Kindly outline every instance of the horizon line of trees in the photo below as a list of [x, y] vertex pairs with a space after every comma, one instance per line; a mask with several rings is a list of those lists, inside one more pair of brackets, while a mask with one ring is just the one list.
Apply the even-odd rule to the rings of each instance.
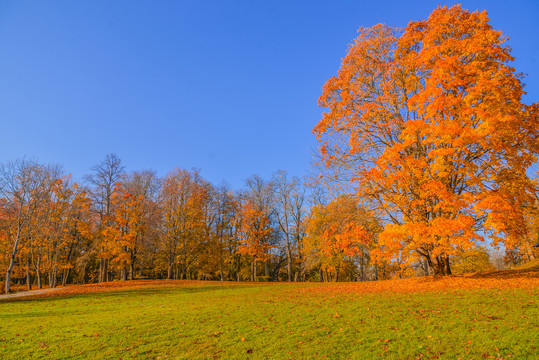
[[309, 206], [323, 206], [327, 198], [320, 186], [311, 186], [283, 171], [276, 172], [272, 179], [265, 180], [256, 175], [248, 178], [244, 189], [235, 192], [226, 185], [215, 186], [201, 176], [198, 170], [174, 169], [161, 179], [151, 170], [126, 172], [119, 158], [110, 153], [84, 177], [83, 184], [76, 183], [57, 166], [49, 166], [25, 159], [0, 164], [0, 263], [2, 267], [0, 278], [5, 284], [4, 290], [9, 293], [12, 282], [41, 288], [45, 284], [52, 287], [72, 283], [87, 283], [140, 278], [203, 279], [246, 281], [306, 281], [315, 273], [323, 279], [338, 279], [340, 270], [322, 264], [322, 255], [316, 261], [303, 252]]
[[[342, 193], [331, 197], [321, 185], [307, 182], [279, 170], [269, 181], [255, 175], [247, 179], [245, 188], [233, 192], [227, 185], [215, 186], [203, 178], [197, 170], [174, 169], [161, 179], [150, 170], [126, 172], [117, 155], [109, 154], [85, 176], [83, 185], [75, 182], [58, 168], [23, 159], [0, 165], [0, 261], [5, 292], [10, 292], [12, 283], [37, 287], [134, 279], [192, 279], [242, 281], [359, 281], [385, 279], [395, 276], [427, 275], [435, 273], [435, 269], [424, 261], [404, 266], [405, 261], [373, 260], [371, 255], [377, 248], [378, 235], [383, 227], [382, 221], [353, 195]], [[484, 267], [485, 249], [477, 248], [478, 256], [467, 255], [478, 266], [482, 253]], [[454, 257], [455, 267], [465, 257]], [[517, 251], [514, 256], [522, 260], [522, 254]]]

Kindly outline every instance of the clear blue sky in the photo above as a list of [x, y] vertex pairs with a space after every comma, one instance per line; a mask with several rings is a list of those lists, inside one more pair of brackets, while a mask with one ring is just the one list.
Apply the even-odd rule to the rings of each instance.
[[[258, 174], [267, 178], [276, 170], [283, 169], [300, 176], [309, 170], [314, 140], [311, 130], [321, 116], [317, 103], [323, 83], [336, 72], [357, 28], [382, 23], [403, 27], [411, 20], [426, 19], [436, 5], [459, 3], [440, 1], [178, 1], [47, 1], [1, 0], [0, 5], [0, 162], [27, 156], [45, 163], [58, 163], [79, 179], [108, 153], [117, 153], [128, 170], [154, 169], [161, 176], [176, 167], [200, 167], [204, 177], [217, 184], [224, 180], [238, 189], [249, 175]], [[526, 103], [536, 102], [539, 96], [539, 1], [460, 1], [467, 10], [486, 9], [494, 27], [509, 36], [517, 70], [528, 74]]]

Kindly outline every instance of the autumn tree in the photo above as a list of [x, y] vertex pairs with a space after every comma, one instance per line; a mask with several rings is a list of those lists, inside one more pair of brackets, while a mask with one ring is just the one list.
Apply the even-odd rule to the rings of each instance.
[[307, 235], [304, 242], [304, 251], [307, 258], [307, 265], [311, 268], [319, 267], [334, 274], [334, 280], [338, 281], [341, 270], [347, 262], [353, 261], [359, 256], [365, 256], [375, 243], [377, 234], [380, 229], [379, 223], [372, 213], [358, 203], [357, 199], [353, 196], [347, 195], [342, 195], [333, 199], [326, 205], [318, 205], [313, 207], [307, 221]]
[[32, 224], [33, 238], [32, 249], [32, 263], [35, 269], [39, 287], [41, 287], [41, 275], [42, 271], [47, 273], [49, 287], [56, 287], [58, 283], [58, 278], [61, 278], [61, 284], [65, 285], [75, 266], [75, 258], [88, 248], [87, 244], [92, 240], [91, 221], [89, 212], [91, 204], [85, 189], [81, 188], [77, 183], [72, 182], [70, 176], [56, 178], [52, 186], [48, 198], [42, 199], [39, 213]]
[[[103, 230], [108, 225], [107, 221], [110, 217], [112, 209], [112, 197], [115, 186], [120, 182], [124, 172], [124, 168], [118, 156], [114, 154], [107, 154], [104, 160], [92, 167], [92, 172], [85, 178], [92, 186], [92, 190], [91, 194], [94, 211], [99, 215], [100, 221], [99, 227]], [[98, 281], [103, 282], [108, 280], [108, 261], [110, 257], [102, 243], [102, 238], [98, 236], [96, 244], [96, 250], [98, 254], [99, 264], [99, 270]]]
[[106, 227], [103, 229], [104, 247], [110, 255], [111, 266], [120, 272], [120, 280], [127, 280], [127, 268], [129, 268], [129, 279], [134, 280], [135, 264], [144, 234], [144, 199], [142, 195], [131, 194], [118, 186], [112, 194], [111, 201], [114, 205], [114, 209], [110, 215]]
[[490, 270], [494, 269], [494, 267], [490, 260], [490, 256], [486, 248], [479, 246], [473, 248], [466, 251], [462, 251], [457, 254], [452, 260], [452, 267], [453, 271], [457, 274], [477, 272], [481, 272]]
[[267, 278], [271, 276], [271, 257], [270, 250], [275, 249], [277, 241], [275, 228], [278, 226], [275, 222], [275, 210], [274, 205], [275, 185], [272, 181], [268, 181], [257, 175], [253, 175], [246, 180], [246, 189], [239, 194], [240, 200], [240, 210], [238, 214], [241, 218], [238, 223], [240, 231], [240, 240], [241, 245], [238, 250], [242, 254], [249, 254], [251, 261], [251, 279], [256, 282], [257, 276], [257, 266], [260, 261], [264, 264], [264, 274]]
[[160, 200], [162, 207], [162, 231], [161, 248], [167, 267], [167, 278], [188, 278], [195, 263], [198, 259], [204, 246], [203, 241], [204, 217], [203, 206], [207, 198], [206, 188], [203, 186], [204, 182], [197, 170], [191, 171], [177, 169], [172, 171], [165, 177], [161, 191]]
[[268, 252], [273, 246], [271, 243], [272, 230], [271, 221], [267, 212], [258, 204], [252, 199], [246, 199], [243, 203], [238, 215], [241, 216], [240, 245], [238, 249], [240, 253], [249, 255], [251, 258], [251, 281], [257, 281], [257, 262], [266, 262], [268, 259]]
[[318, 104], [329, 109], [313, 130], [321, 144], [321, 154], [327, 166], [337, 168], [350, 175], [359, 195], [371, 203], [387, 221], [379, 240], [379, 249], [372, 252], [378, 260], [399, 258], [414, 261], [422, 256], [436, 274], [450, 274], [450, 258], [461, 249], [468, 249], [488, 237], [511, 248], [517, 245], [526, 234], [524, 207], [533, 201], [534, 187], [525, 172], [536, 160], [538, 141], [537, 104], [525, 105], [521, 98], [524, 93], [522, 79], [509, 64], [513, 59], [502, 33], [492, 29], [486, 11], [469, 13], [458, 5], [451, 7], [439, 7], [424, 21], [413, 21], [402, 31], [383, 25], [359, 29], [359, 35], [350, 48], [337, 75], [326, 82]]
[[[235, 228], [238, 205], [233, 193], [226, 185], [215, 188], [213, 198], [215, 210], [215, 245], [214, 249], [216, 258], [218, 262], [218, 268], [219, 278], [222, 282], [226, 278], [231, 279], [232, 268], [237, 247], [236, 229]], [[225, 270], [227, 275], [225, 277]]]
[[122, 205], [130, 218], [131, 226], [130, 231], [137, 234], [133, 237], [127, 247], [129, 254], [129, 259], [126, 261], [129, 266], [129, 277], [132, 281], [135, 277], [135, 273], [137, 266], [139, 269], [139, 274], [142, 275], [144, 267], [151, 267], [155, 259], [155, 251], [159, 234], [160, 219], [161, 213], [159, 206], [158, 199], [161, 183], [154, 171], [149, 170], [135, 171], [128, 174], [122, 179], [121, 190], [124, 194], [124, 198], [127, 203]]
[[[306, 190], [299, 178], [294, 177], [290, 178], [285, 171], [280, 171], [275, 174], [273, 182], [275, 187], [274, 204], [276, 219], [279, 227], [279, 231], [283, 234], [286, 253], [288, 282], [299, 279], [301, 262], [299, 258], [301, 255], [299, 249], [305, 233], [304, 226], [304, 220], [306, 213], [304, 205], [306, 194]], [[293, 267], [294, 257], [297, 258], [297, 269], [295, 277], [293, 274]]]
[[30, 234], [30, 223], [35, 216], [43, 199], [47, 197], [59, 172], [57, 168], [45, 166], [33, 161], [23, 159], [0, 165], [0, 197], [2, 208], [2, 221], [0, 225], [3, 235], [9, 246], [9, 262], [6, 270], [5, 283], [5, 292], [9, 294], [11, 283], [11, 273], [16, 263], [19, 250], [28, 241]]

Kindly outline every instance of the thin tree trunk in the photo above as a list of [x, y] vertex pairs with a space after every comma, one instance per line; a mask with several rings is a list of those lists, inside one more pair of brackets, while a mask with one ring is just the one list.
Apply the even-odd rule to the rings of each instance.
[[256, 258], [255, 256], [253, 260], [253, 265], [252, 280], [254, 283], [257, 279], [257, 267]]
[[221, 249], [220, 256], [220, 270], [219, 268], [220, 274], [220, 280], [223, 281], [224, 281], [223, 263], [224, 263], [223, 255], [223, 251]]
[[17, 228], [17, 232], [12, 252], [11, 251], [10, 261], [9, 265], [6, 271], [5, 294], [10, 293], [11, 289], [10, 285], [11, 277], [11, 273], [15, 263], [15, 260], [18, 248], [19, 240], [20, 242], [21, 221], [19, 220]]
[[104, 282], [104, 259], [102, 258], [101, 257], [99, 263], [99, 267], [98, 274], [99, 272], [98, 278], [98, 282], [100, 283]]
[[265, 262], [265, 276], [268, 277], [270, 276], [270, 259], [267, 259]]
[[40, 267], [41, 263], [41, 256], [38, 256], [36, 267], [36, 271], [37, 283], [39, 289], [42, 289], [42, 283]]
[[135, 269], [135, 265], [133, 260], [130, 264], [129, 271], [129, 278], [130, 280], [134, 280], [134, 275], [136, 270]]
[[32, 283], [30, 269], [30, 254], [27, 254], [26, 272], [27, 274], [27, 291], [32, 290]]

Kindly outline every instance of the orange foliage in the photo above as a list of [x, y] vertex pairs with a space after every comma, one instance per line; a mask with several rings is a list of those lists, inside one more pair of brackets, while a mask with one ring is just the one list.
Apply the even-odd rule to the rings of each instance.
[[112, 195], [111, 200], [114, 209], [109, 217], [108, 225], [104, 228], [103, 233], [105, 241], [105, 248], [112, 261], [113, 265], [122, 270], [124, 278], [126, 278], [126, 267], [130, 265], [130, 278], [133, 279], [134, 275], [134, 271], [133, 266], [139, 251], [145, 227], [144, 198], [142, 195], [136, 195], [126, 192], [120, 187], [116, 187]]
[[374, 245], [379, 225], [375, 218], [365, 209], [358, 205], [357, 201], [354, 197], [343, 195], [332, 200], [329, 204], [314, 206], [307, 221], [307, 235], [304, 241], [304, 252], [311, 267], [320, 266], [333, 269], [337, 272], [337, 279], [339, 270], [343, 265], [344, 261], [358, 255], [363, 255]]
[[522, 103], [523, 86], [520, 76], [507, 63], [513, 59], [501, 33], [492, 29], [485, 11], [470, 13], [458, 6], [437, 8], [426, 21], [411, 22], [402, 32], [383, 25], [360, 29], [358, 37], [351, 46], [337, 75], [325, 83], [319, 103], [329, 109], [313, 130], [322, 144], [321, 152], [327, 166], [349, 170], [360, 195], [376, 204], [379, 212], [389, 221], [379, 239], [379, 248], [372, 253], [376, 260], [398, 259], [412, 262], [423, 256], [437, 273], [449, 273], [449, 256], [471, 247], [486, 234], [497, 244], [501, 242], [512, 248], [526, 236], [525, 207], [533, 201], [535, 186], [526, 175], [527, 169], [535, 162], [538, 149], [537, 135], [539, 128], [537, 105], [527, 106]]
[[241, 242], [238, 248], [239, 253], [247, 254], [253, 256], [254, 261], [261, 261], [265, 260], [268, 254], [268, 250], [274, 247], [270, 244], [270, 240], [272, 229], [270, 219], [264, 210], [254, 204], [254, 202], [248, 199], [242, 205], [238, 215], [241, 217], [241, 225], [240, 229], [241, 235]]
[[536, 269], [525, 271], [502, 271], [468, 276], [435, 278], [433, 277], [426, 277], [402, 279], [397, 279], [385, 281], [376, 281], [353, 283], [335, 283], [319, 286], [307, 288], [301, 291], [310, 292], [324, 292], [337, 294], [378, 293], [417, 293], [427, 292], [444, 293], [468, 289], [508, 289], [512, 288], [531, 289], [537, 289], [539, 286], [539, 271]]

